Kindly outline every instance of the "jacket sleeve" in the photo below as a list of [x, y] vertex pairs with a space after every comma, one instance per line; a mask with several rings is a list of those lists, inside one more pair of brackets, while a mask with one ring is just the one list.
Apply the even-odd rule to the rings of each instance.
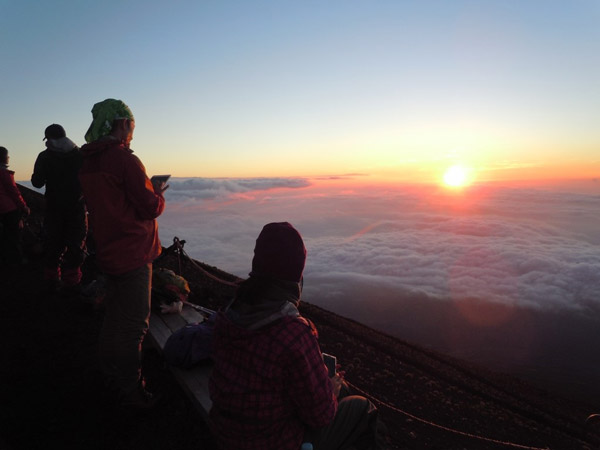
[[26, 208], [27, 206], [15, 182], [13, 173], [10, 171], [2, 171], [6, 172], [0, 179], [2, 183], [4, 188], [8, 195], [14, 202], [18, 209], [22, 210]]
[[155, 193], [151, 182], [146, 174], [145, 168], [137, 156], [131, 154], [128, 162], [125, 167], [125, 177], [124, 175], [125, 190], [129, 199], [134, 206], [136, 212], [140, 219], [151, 220], [156, 218], [163, 212], [165, 205], [164, 197], [160, 194]]
[[337, 411], [337, 402], [321, 353], [317, 340], [308, 327], [304, 325], [299, 326], [306, 328], [296, 340], [289, 353], [291, 369], [287, 375], [289, 382], [289, 393], [292, 401], [296, 407], [296, 411], [301, 421], [307, 426], [318, 428], [328, 425], [333, 419]]
[[41, 188], [45, 185], [46, 181], [45, 165], [44, 160], [45, 160], [43, 151], [38, 156], [34, 165], [34, 169], [33, 173], [31, 177], [31, 182], [33, 186], [37, 188]]

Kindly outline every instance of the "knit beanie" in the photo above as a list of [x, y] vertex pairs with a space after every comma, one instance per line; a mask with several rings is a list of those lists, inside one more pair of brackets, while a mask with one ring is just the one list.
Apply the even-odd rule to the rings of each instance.
[[252, 267], [251, 276], [260, 276], [295, 282], [300, 282], [305, 264], [306, 256], [306, 250], [301, 236], [297, 230], [288, 222], [281, 222], [277, 223], [270, 223], [264, 226], [256, 241], [252, 263]]
[[64, 129], [61, 125], [57, 124], [50, 124], [45, 130], [44, 134], [45, 136], [43, 140], [48, 139], [59, 139], [65, 137], [66, 137], [66, 133]]
[[93, 120], [88, 130], [85, 135], [86, 142], [93, 142], [105, 136], [109, 135], [112, 130], [113, 121], [119, 119], [124, 119], [135, 120], [130, 109], [123, 101], [109, 98], [101, 102], [96, 103], [92, 109]]

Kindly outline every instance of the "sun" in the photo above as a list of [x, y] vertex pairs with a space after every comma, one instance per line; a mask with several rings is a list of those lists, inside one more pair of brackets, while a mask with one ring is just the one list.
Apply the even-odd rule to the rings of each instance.
[[468, 169], [461, 165], [453, 165], [446, 170], [444, 174], [443, 179], [445, 185], [451, 187], [461, 187], [467, 185], [469, 182], [469, 173]]

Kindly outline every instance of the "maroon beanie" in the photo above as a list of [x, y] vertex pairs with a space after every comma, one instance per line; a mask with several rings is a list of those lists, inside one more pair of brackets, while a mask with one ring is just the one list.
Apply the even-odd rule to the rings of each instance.
[[270, 223], [264, 226], [256, 242], [252, 264], [251, 276], [261, 276], [296, 282], [301, 281], [306, 257], [306, 250], [302, 238], [297, 230], [289, 222], [282, 222], [278, 223]]

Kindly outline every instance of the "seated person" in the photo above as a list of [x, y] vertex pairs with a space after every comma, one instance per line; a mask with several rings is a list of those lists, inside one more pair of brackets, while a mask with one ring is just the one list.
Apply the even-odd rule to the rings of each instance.
[[375, 449], [377, 410], [368, 399], [358, 396], [347, 396], [342, 399], [338, 398], [343, 382], [339, 374], [329, 378], [313, 324], [300, 315], [298, 310], [306, 252], [302, 237], [288, 222], [266, 224], [256, 242], [250, 277], [239, 286], [235, 298], [226, 310], [218, 314], [214, 330], [213, 353], [214, 366], [209, 385], [213, 405], [209, 414], [211, 427], [220, 447], [224, 449], [258, 449], [299, 450], [304, 442], [310, 442], [315, 450], [328, 449]]

